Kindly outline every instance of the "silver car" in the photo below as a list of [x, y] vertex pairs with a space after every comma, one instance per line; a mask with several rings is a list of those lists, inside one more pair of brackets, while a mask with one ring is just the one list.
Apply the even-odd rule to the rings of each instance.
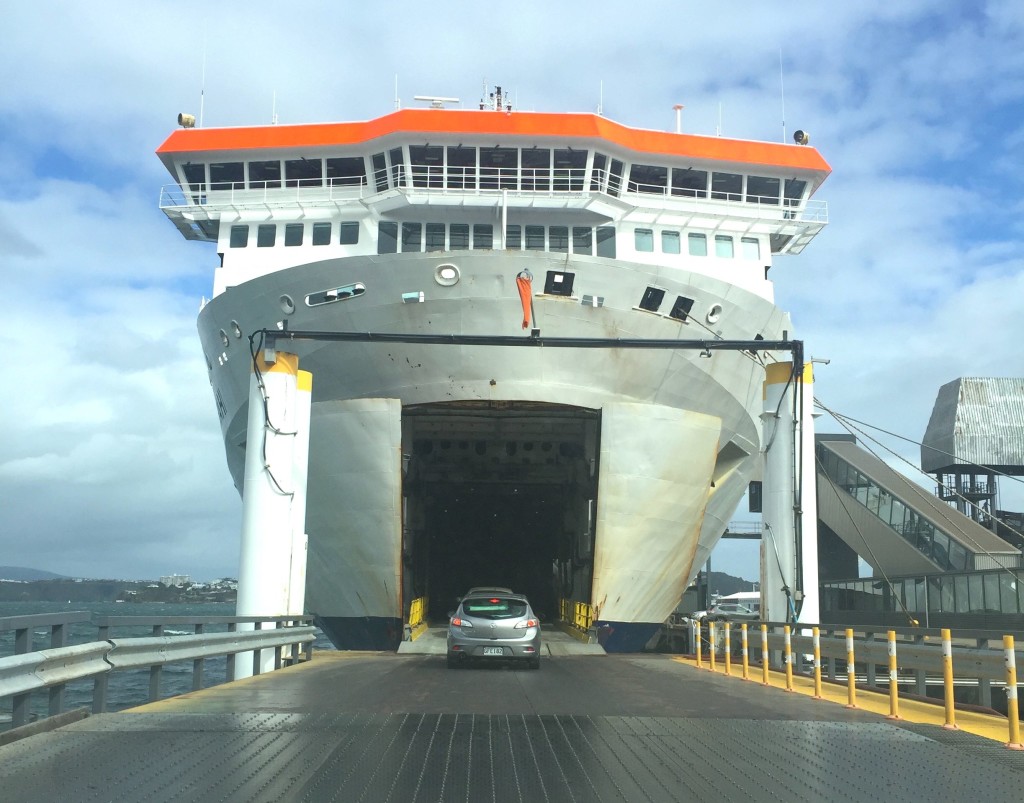
[[513, 593], [505, 589], [483, 588], [470, 590], [450, 618], [447, 637], [447, 664], [449, 668], [457, 667], [474, 658], [494, 660], [511, 659], [525, 661], [531, 670], [540, 668], [541, 633], [540, 622], [525, 596]]

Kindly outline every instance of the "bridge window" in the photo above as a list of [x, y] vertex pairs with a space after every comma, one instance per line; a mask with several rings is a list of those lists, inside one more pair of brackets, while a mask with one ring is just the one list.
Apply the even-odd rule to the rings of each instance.
[[644, 310], [655, 312], [659, 310], [665, 295], [665, 290], [657, 287], [648, 286], [645, 291], [639, 304], [639, 307]]
[[312, 239], [312, 245], [317, 246], [330, 245], [332, 224], [329, 222], [318, 222], [313, 224]]
[[465, 147], [461, 146], [448, 146], [447, 151], [447, 186], [456, 189], [473, 189], [476, 185], [476, 160], [477, 156], [475, 147]]
[[573, 253], [590, 255], [593, 254], [593, 230], [589, 227], [573, 227], [572, 231], [573, 241], [572, 247]]
[[742, 257], [745, 259], [749, 259], [756, 260], [760, 259], [759, 241], [755, 238], [741, 238], [741, 243]]
[[525, 228], [525, 246], [527, 250], [545, 250], [545, 230], [544, 226], [528, 225]]
[[422, 223], [404, 222], [402, 225], [402, 252], [418, 252], [422, 250]]
[[711, 197], [717, 200], [742, 201], [742, 192], [743, 176], [738, 174], [712, 172]]
[[323, 185], [323, 165], [321, 159], [301, 159], [285, 160], [285, 182], [287, 187], [314, 187]]
[[688, 234], [688, 253], [693, 256], [708, 256], [707, 242], [707, 238], [705, 234], [692, 232]]
[[454, 223], [449, 226], [449, 250], [465, 250], [469, 248], [469, 224]]
[[445, 250], [445, 224], [441, 223], [426, 223], [426, 251], [431, 252]]
[[344, 221], [339, 224], [339, 244], [348, 245], [357, 244], [359, 237], [359, 223], [354, 221]]
[[653, 252], [654, 246], [653, 230], [645, 228], [637, 228], [634, 230], [635, 240], [635, 249], [639, 252]]
[[257, 247], [272, 247], [275, 245], [277, 228], [275, 224], [262, 224], [258, 226], [257, 235]]
[[378, 229], [377, 254], [382, 254], [397, 253], [398, 228], [398, 224], [394, 222], [379, 222]]
[[548, 191], [551, 187], [550, 181], [551, 169], [551, 151], [547, 149], [536, 148], [528, 149], [524, 148], [521, 153], [522, 173], [522, 190]]
[[662, 252], [670, 254], [680, 254], [681, 250], [680, 245], [680, 232], [664, 230], [661, 233], [661, 246]]
[[285, 247], [302, 246], [304, 235], [304, 224], [300, 223], [290, 223], [285, 225]]
[[688, 168], [672, 168], [672, 195], [677, 196], [707, 198], [708, 171]]
[[379, 153], [372, 156], [372, 163], [375, 185], [377, 192], [382, 192], [388, 190], [388, 178], [386, 160], [384, 153]]
[[407, 186], [406, 175], [406, 168], [403, 148], [399, 147], [388, 150], [388, 156], [391, 166], [392, 187], [402, 187]]
[[244, 189], [244, 166], [242, 162], [230, 162], [228, 163], [210, 163], [210, 189], [215, 190]]
[[766, 205], [779, 205], [779, 200], [781, 183], [779, 178], [756, 176], [747, 176], [747, 193], [746, 198], [748, 202]]
[[439, 188], [443, 186], [443, 167], [444, 148], [440, 146], [417, 146], [409, 145], [410, 164], [413, 186], [420, 187]]
[[594, 156], [589, 189], [592, 191], [600, 191], [604, 188], [607, 177], [607, 157], [603, 154], [595, 152]]
[[205, 164], [199, 163], [187, 163], [182, 166], [183, 173], [190, 190], [194, 192], [198, 192], [202, 190], [206, 182], [206, 168]]
[[784, 197], [786, 206], [798, 206], [802, 199], [807, 185], [806, 181], [795, 179], [786, 179], [784, 186]]
[[510, 224], [506, 225], [505, 244], [506, 250], [520, 250], [522, 246], [522, 239], [521, 226], [517, 224]]
[[612, 159], [608, 178], [607, 193], [617, 198], [621, 190], [623, 170], [624, 166], [622, 161], [616, 159]]
[[248, 243], [249, 229], [249, 225], [233, 225], [230, 230], [230, 248], [242, 248], [246, 247]]
[[326, 178], [329, 186], [361, 186], [366, 184], [366, 169], [363, 157], [336, 157], [326, 159]]
[[659, 166], [632, 164], [630, 172], [628, 189], [633, 192], [662, 195], [666, 194], [668, 168]]
[[555, 149], [554, 153], [555, 183], [555, 191], [570, 191], [577, 192], [582, 191], [588, 155], [587, 150], [566, 149]]
[[255, 161], [249, 163], [249, 187], [253, 189], [269, 189], [281, 187], [281, 165], [279, 161]]
[[564, 226], [551, 226], [548, 231], [549, 243], [549, 251], [564, 253], [569, 251], [569, 238], [568, 227]]
[[473, 249], [484, 250], [489, 250], [493, 248], [493, 228], [492, 224], [473, 224]]
[[612, 258], [616, 258], [616, 232], [614, 227], [598, 227], [596, 233], [596, 255], [600, 257]]
[[519, 150], [515, 148], [491, 147], [489, 148], [480, 148], [480, 189], [515, 189]]
[[715, 235], [715, 249], [717, 257], [730, 258], [734, 257], [734, 245], [732, 236], [722, 235]]

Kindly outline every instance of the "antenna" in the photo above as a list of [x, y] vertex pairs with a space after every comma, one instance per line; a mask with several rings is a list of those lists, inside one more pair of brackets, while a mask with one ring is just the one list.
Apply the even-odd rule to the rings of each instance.
[[204, 24], [204, 34], [203, 49], [202, 66], [201, 89], [199, 123], [200, 129], [203, 125], [203, 119], [205, 92], [205, 83], [207, 52], [207, 29]]
[[680, 134], [682, 133], [681, 124], [681, 115], [682, 111], [685, 107], [681, 104], [676, 104], [672, 107], [675, 111], [675, 133]]
[[401, 107], [401, 103], [399, 98], [398, 89], [398, 75], [396, 72], [394, 79], [394, 106], [395, 110], [399, 110]]
[[780, 47], [779, 52], [780, 82], [781, 110], [782, 114], [782, 142], [786, 142], [785, 100], [784, 95], [783, 64], [782, 55], [782, 50]]
[[597, 116], [603, 116], [603, 79], [599, 85], [599, 103], [597, 109]]
[[273, 92], [272, 101], [272, 113], [271, 124], [276, 125], [278, 122], [278, 116], [276, 110], [276, 88]]

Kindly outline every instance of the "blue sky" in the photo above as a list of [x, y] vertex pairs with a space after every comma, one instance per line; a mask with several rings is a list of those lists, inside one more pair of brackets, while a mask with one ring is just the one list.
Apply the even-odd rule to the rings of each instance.
[[[204, 125], [268, 124], [275, 109], [281, 123], [366, 119], [391, 111], [396, 87], [406, 107], [416, 94], [457, 96], [472, 107], [486, 82], [505, 86], [520, 109], [594, 112], [602, 93], [605, 116], [630, 126], [672, 130], [675, 104], [682, 102], [684, 131], [777, 141], [801, 127], [834, 168], [819, 197], [829, 202], [831, 224], [800, 256], [778, 259], [772, 272], [779, 306], [790, 311], [810, 354], [832, 360], [817, 372], [817, 394], [833, 409], [915, 439], [922, 436], [939, 386], [960, 376], [1020, 376], [1024, 371], [1024, 170], [1024, 7], [1018, 2], [863, 1], [854, 3], [670, 2], [476, 5], [456, 2], [367, 4], [312, 1], [290, 9], [268, 2], [206, 4], [201, 11], [176, 3], [116, 4], [102, 1], [7, 5], [0, 18], [5, 35], [0, 54], [0, 275], [6, 300], [5, 426], [0, 442], [0, 564], [29, 566], [77, 576], [151, 577], [178, 571], [202, 579], [236, 573], [241, 507], [225, 467], [213, 402], [194, 326], [201, 296], [211, 294], [214, 249], [185, 241], [158, 210], [159, 187], [170, 181], [153, 152], [175, 125], [178, 111], [198, 112], [205, 60]], [[756, 547], [729, 541], [716, 551], [714, 568], [756, 578]], [[1020, 483], [1004, 483], [1004, 508], [1024, 509]], [[891, 445], [916, 464], [916, 448], [895, 441]]]

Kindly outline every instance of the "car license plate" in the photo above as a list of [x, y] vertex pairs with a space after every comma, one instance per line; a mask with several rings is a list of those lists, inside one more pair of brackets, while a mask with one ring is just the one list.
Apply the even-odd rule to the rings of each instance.
[[483, 654], [486, 656], [502, 656], [504, 653], [503, 648], [499, 647], [483, 647]]

